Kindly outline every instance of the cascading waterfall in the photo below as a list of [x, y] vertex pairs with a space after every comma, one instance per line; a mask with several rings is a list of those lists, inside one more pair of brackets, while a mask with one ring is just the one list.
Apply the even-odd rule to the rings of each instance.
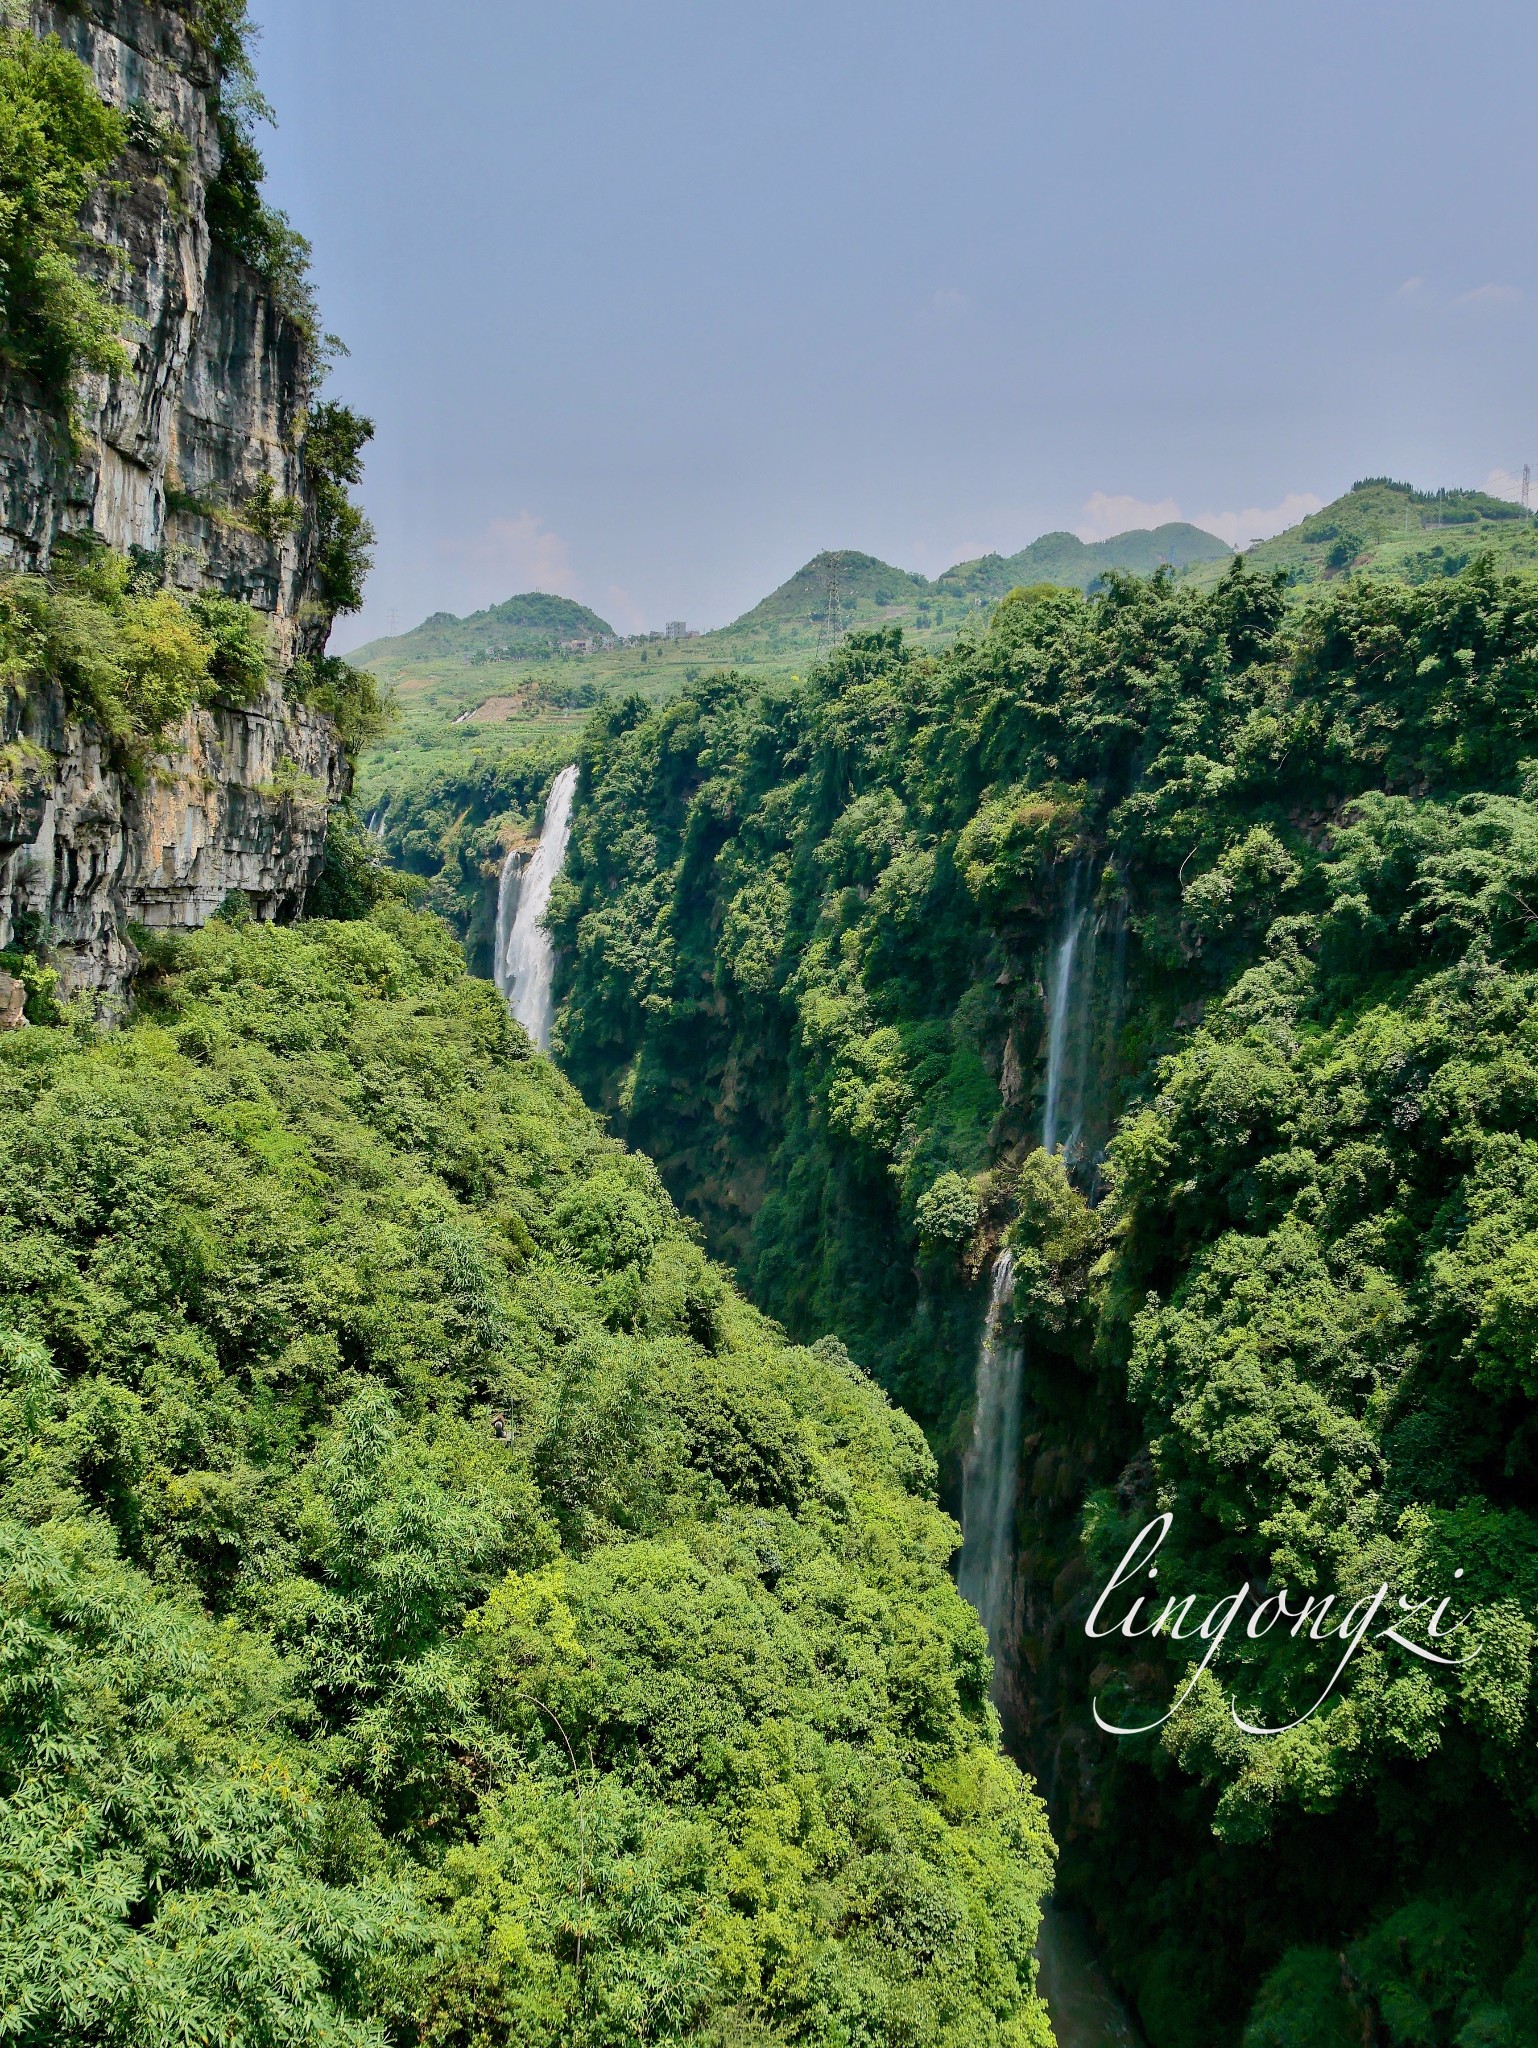
[[514, 848], [506, 853], [499, 875], [492, 953], [493, 982], [505, 1000], [508, 996], [507, 952], [513, 917], [519, 895], [519, 882], [528, 858], [526, 849]]
[[958, 1567], [958, 1588], [976, 1609], [988, 1633], [997, 1672], [1001, 1670], [1012, 1607], [1015, 1508], [1020, 1450], [1024, 1355], [1021, 1347], [1004, 1339], [1002, 1326], [1014, 1292], [1013, 1255], [1005, 1248], [994, 1262], [989, 1303], [977, 1366], [973, 1433], [963, 1464], [963, 1544]]
[[[995, 1700], [1014, 1640], [1015, 1514], [1019, 1475], [1025, 1364], [1024, 1345], [1006, 1340], [1003, 1329], [1014, 1291], [1013, 1256], [1006, 1247], [995, 1261], [977, 1365], [972, 1439], [963, 1462], [962, 1544], [957, 1584], [983, 1621], [995, 1659]], [[1041, 1137], [1045, 1149], [1082, 1168], [1092, 1070], [1096, 919], [1089, 897], [1089, 862], [1081, 858], [1072, 868], [1062, 925], [1052, 951], [1047, 990], [1047, 1064]], [[1049, 1900], [1044, 1903], [1038, 1951], [1041, 1987], [1060, 2048], [1137, 2048], [1139, 2035], [1098, 1960], [1084, 1924]], [[1111, 995], [1113, 1019], [1119, 1012], [1125, 965], [1125, 907], [1119, 909]]]
[[1041, 1143], [1048, 1152], [1061, 1152], [1070, 1164], [1078, 1159], [1084, 1144], [1084, 1118], [1091, 1062], [1091, 1018], [1097, 929], [1092, 907], [1087, 898], [1088, 862], [1081, 857], [1072, 868], [1063, 929], [1053, 952], [1048, 994], [1048, 1054]]
[[[1006, 1247], [995, 1260], [976, 1373], [972, 1438], [963, 1461], [963, 1545], [958, 1567], [958, 1585], [983, 1620], [995, 1658], [996, 1687], [1009, 1645], [1013, 1604], [1015, 1503], [1018, 1483], [1025, 1358], [1022, 1345], [1004, 1340], [1003, 1327], [1014, 1289], [1013, 1255]], [[1048, 1044], [1042, 1139], [1045, 1149], [1070, 1151], [1081, 1143], [1087, 1066], [1092, 963], [1080, 958], [1093, 950], [1093, 922], [1087, 895], [1087, 863], [1080, 860], [1072, 871], [1062, 930], [1053, 951], [1048, 993]]]
[[[554, 946], [542, 923], [554, 881], [564, 863], [579, 770], [573, 763], [559, 770], [548, 793], [539, 843], [519, 875], [510, 872], [513, 855], [504, 864], [499, 886], [495, 972], [494, 977], [514, 1015], [540, 1050], [548, 1050], [553, 1014]], [[516, 879], [516, 902], [504, 941], [502, 934], [505, 894]]]

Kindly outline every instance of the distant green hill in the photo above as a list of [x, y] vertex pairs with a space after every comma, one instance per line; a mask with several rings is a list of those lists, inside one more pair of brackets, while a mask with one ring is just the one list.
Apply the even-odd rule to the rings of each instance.
[[463, 618], [440, 610], [407, 634], [374, 640], [349, 658], [378, 672], [414, 663], [447, 659], [479, 663], [554, 656], [564, 641], [614, 637], [614, 628], [588, 608], [570, 599], [531, 591]]
[[[990, 554], [952, 567], [933, 580], [855, 550], [824, 551], [731, 624], [683, 641], [638, 642], [587, 653], [562, 652], [565, 642], [613, 638], [609, 625], [585, 606], [543, 593], [526, 593], [465, 619], [437, 613], [409, 634], [372, 642], [354, 657], [391, 689], [403, 715], [399, 728], [363, 762], [359, 793], [371, 806], [431, 775], [480, 772], [511, 748], [545, 754], [571, 744], [588, 709], [603, 695], [635, 691], [656, 702], [693, 677], [729, 665], [765, 682], [789, 681], [853, 629], [899, 624], [910, 643], [938, 651], [1017, 585], [1047, 582], [1087, 590], [1111, 568], [1147, 575], [1164, 564], [1198, 589], [1212, 586], [1233, 556], [1226, 543], [1184, 522], [1086, 543], [1067, 531], [1046, 534], [1013, 555]], [[1256, 568], [1283, 568], [1300, 595], [1350, 574], [1393, 575], [1416, 585], [1455, 573], [1486, 550], [1505, 568], [1538, 568], [1538, 528], [1521, 507], [1476, 490], [1417, 491], [1404, 482], [1366, 478], [1333, 504], [1245, 554]]]
[[575, 727], [601, 694], [637, 691], [652, 701], [669, 695], [694, 674], [729, 665], [765, 681], [790, 680], [851, 630], [898, 624], [913, 644], [938, 650], [1017, 584], [1048, 581], [1086, 590], [1111, 567], [1146, 573], [1165, 563], [1178, 570], [1231, 558], [1226, 543], [1189, 525], [1176, 523], [1087, 544], [1067, 532], [1050, 533], [1012, 556], [991, 555], [957, 565], [932, 580], [856, 550], [824, 551], [733, 623], [682, 641], [651, 640], [576, 652], [569, 643], [615, 638], [609, 624], [580, 603], [542, 593], [524, 593], [466, 618], [438, 612], [407, 634], [374, 640], [351, 655], [390, 689], [402, 714], [401, 723], [365, 763], [359, 792], [372, 807], [407, 780], [466, 756], [476, 761], [530, 741], [542, 749], [566, 727]]
[[899, 623], [921, 643], [945, 638], [972, 613], [996, 602], [1017, 585], [1043, 581], [1086, 590], [1110, 568], [1145, 574], [1164, 564], [1181, 571], [1194, 564], [1228, 561], [1233, 551], [1220, 539], [1186, 523], [1170, 523], [1155, 529], [1129, 531], [1098, 543], [1086, 543], [1068, 531], [1049, 533], [1010, 557], [992, 554], [953, 566], [933, 581], [854, 550], [826, 552], [813, 558], [767, 598], [730, 625], [699, 637], [695, 650], [720, 660], [742, 651], [805, 655], [854, 627]]
[[1153, 529], [1129, 531], [1100, 542], [1086, 543], [1070, 532], [1058, 531], [1045, 535], [1008, 558], [993, 553], [944, 571], [934, 588], [944, 594], [996, 602], [1014, 587], [1042, 582], [1086, 590], [1110, 568], [1148, 575], [1163, 565], [1180, 571], [1197, 564], [1225, 563], [1234, 551], [1219, 538], [1185, 522], [1170, 522]]
[[[1425, 493], [1384, 477], [1359, 481], [1348, 493], [1297, 525], [1247, 551], [1246, 561], [1257, 567], [1286, 569], [1293, 586], [1329, 583], [1349, 574], [1387, 575], [1416, 585], [1458, 573], [1480, 552], [1489, 552], [1503, 569], [1538, 568], [1538, 530], [1531, 514], [1515, 503], [1476, 490], [1448, 489]], [[1206, 587], [1222, 572], [1209, 564], [1188, 570], [1188, 579]]]
[[729, 625], [701, 635], [693, 645], [696, 653], [712, 663], [763, 660], [806, 661], [849, 629], [897, 623], [922, 640], [959, 625], [976, 605], [958, 592], [945, 599], [928, 579], [855, 550], [836, 550], [817, 554], [767, 597]]

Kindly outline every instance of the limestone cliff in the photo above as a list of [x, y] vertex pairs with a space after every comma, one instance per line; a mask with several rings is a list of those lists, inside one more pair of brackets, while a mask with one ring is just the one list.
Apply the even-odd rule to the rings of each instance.
[[34, 1], [30, 23], [38, 35], [54, 34], [89, 67], [102, 98], [129, 115], [130, 146], [87, 210], [87, 269], [123, 309], [132, 365], [126, 373], [85, 379], [75, 446], [41, 393], [19, 376], [0, 384], [0, 569], [44, 569], [62, 536], [91, 530], [119, 551], [160, 560], [173, 587], [216, 589], [266, 614], [278, 675], [253, 707], [194, 713], [140, 780], [115, 768], [91, 728], [68, 723], [59, 690], [46, 686], [4, 710], [10, 774], [0, 781], [0, 946], [41, 931], [56, 954], [66, 990], [119, 988], [134, 960], [125, 925], [197, 925], [235, 888], [264, 919], [293, 915], [321, 864], [327, 801], [344, 793], [349, 769], [330, 721], [284, 696], [282, 671], [323, 649], [331, 618], [317, 591], [315, 497], [304, 467], [303, 425], [314, 379], [307, 333], [263, 276], [212, 239], [205, 200], [220, 163], [217, 68], [176, 7], [140, 0]]

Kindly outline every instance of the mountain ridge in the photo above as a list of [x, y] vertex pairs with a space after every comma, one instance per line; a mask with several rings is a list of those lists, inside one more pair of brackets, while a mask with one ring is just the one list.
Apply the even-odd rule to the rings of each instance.
[[[842, 631], [865, 621], [865, 612], [891, 613], [882, 623], [897, 623], [908, 608], [946, 614], [998, 600], [1019, 583], [1047, 580], [1086, 590], [1110, 568], [1145, 574], [1166, 563], [1179, 571], [1195, 564], [1227, 561], [1234, 552], [1223, 540], [1189, 523], [1176, 521], [1088, 543], [1065, 529], [1048, 532], [1009, 556], [993, 552], [954, 564], [933, 580], [856, 549], [820, 550], [762, 599], [727, 624], [700, 632], [689, 644], [696, 657], [734, 638], [757, 635], [794, 620], [816, 627], [838, 622]], [[558, 651], [561, 638], [617, 638], [614, 627], [575, 600], [530, 590], [463, 617], [438, 610], [404, 634], [379, 636], [354, 652], [355, 660], [376, 662], [414, 642], [413, 652], [435, 659], [471, 648], [486, 660], [503, 642], [527, 641], [515, 650], [533, 657]]]
[[[1206, 588], [1239, 551], [1254, 567], [1287, 569], [1291, 584], [1323, 582], [1348, 573], [1397, 573], [1412, 584], [1459, 571], [1484, 546], [1514, 566], [1538, 566], [1538, 530], [1525, 507], [1482, 490], [1448, 486], [1428, 492], [1389, 477], [1370, 477], [1285, 531], [1240, 551], [1190, 521], [1173, 521], [1088, 542], [1068, 530], [1049, 531], [1010, 555], [992, 552], [954, 564], [932, 579], [856, 549], [821, 550], [740, 615], [685, 642], [692, 663], [747, 642], [772, 641], [798, 626], [811, 629], [818, 644], [862, 624], [901, 624], [929, 634], [1024, 584], [1044, 582], [1087, 591], [1109, 570], [1148, 575], [1163, 567]], [[557, 625], [567, 638], [616, 638], [613, 627], [577, 601], [529, 591], [461, 619], [448, 612], [434, 613], [406, 634], [378, 637], [356, 651], [356, 660], [390, 663], [409, 641], [434, 658], [457, 650], [453, 628], [477, 628], [477, 644], [494, 646], [499, 628], [517, 608], [548, 607], [549, 622], [529, 620], [531, 635], [555, 646]]]

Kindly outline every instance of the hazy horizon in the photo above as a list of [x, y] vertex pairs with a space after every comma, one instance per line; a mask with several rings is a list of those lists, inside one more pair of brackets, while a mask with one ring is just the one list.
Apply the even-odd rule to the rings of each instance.
[[627, 632], [680, 616], [705, 629], [738, 617], [822, 548], [851, 548], [926, 574], [1066, 528], [1088, 539], [1183, 518], [1237, 545], [1279, 530], [1368, 473], [1512, 491], [1532, 441], [1525, 78], [1538, 51], [1538, 18], [1506, 0], [1461, 9], [1455, 38], [1428, 0], [1336, 10], [1302, 0], [1282, 17], [1194, 3], [1156, 16], [1123, 0], [1096, 9], [785, 4], [768, 16], [584, 0], [557, 11], [472, 5], [258, 0], [260, 80], [282, 124], [264, 135], [272, 196], [313, 241], [323, 318], [352, 348], [332, 387], [377, 421], [364, 495], [381, 537], [367, 611], [337, 634], [343, 648], [446, 609], [461, 616], [533, 587], [580, 599]]
[[[517, 597], [534, 596], [561, 596], [569, 593], [544, 590], [532, 586], [521, 590], [511, 590], [498, 597], [474, 606], [466, 613], [452, 614], [447, 607], [435, 607], [433, 611], [409, 621], [402, 617], [397, 625], [374, 630], [362, 638], [354, 629], [349, 635], [347, 644], [356, 647], [374, 639], [404, 635], [427, 623], [431, 619], [438, 616], [452, 616], [461, 619], [486, 611], [496, 609], [501, 605]], [[744, 611], [733, 615], [731, 619], [710, 622], [699, 630], [711, 631], [734, 624], [754, 609], [759, 602], [775, 593], [795, 576], [795, 573], [817, 557], [807, 557], [807, 562], [798, 562], [790, 571], [760, 593]], [[1081, 533], [1075, 536], [1085, 540], [1098, 539], [1117, 539], [1138, 531], [1157, 531], [1161, 527], [1170, 523], [1194, 525], [1198, 522], [1168, 521], [1161, 520], [1158, 526], [1148, 526], [1125, 528], [1104, 536]], [[822, 552], [831, 552], [845, 556], [854, 554], [868, 556], [870, 551], [836, 547]], [[1025, 545], [1030, 546], [1034, 541], [1050, 537], [1054, 533], [1074, 531], [1068, 528], [1048, 529], [1048, 534], [1034, 536]], [[944, 564], [942, 570], [955, 568], [962, 566], [961, 562]], [[887, 566], [901, 569], [912, 566], [899, 563], [891, 563]], [[343, 621], [343, 626], [356, 628], [357, 621]], [[1002, 550], [985, 550], [984, 554], [1000, 554]], [[601, 607], [589, 606], [594, 610], [601, 612]], [[975, 560], [979, 557], [969, 557], [965, 560]], [[1012, 549], [1011, 554], [1021, 552]], [[370, 615], [378, 608], [373, 607]], [[1211, 531], [1203, 527], [1201, 531]], [[577, 602], [587, 602], [579, 598]]]

